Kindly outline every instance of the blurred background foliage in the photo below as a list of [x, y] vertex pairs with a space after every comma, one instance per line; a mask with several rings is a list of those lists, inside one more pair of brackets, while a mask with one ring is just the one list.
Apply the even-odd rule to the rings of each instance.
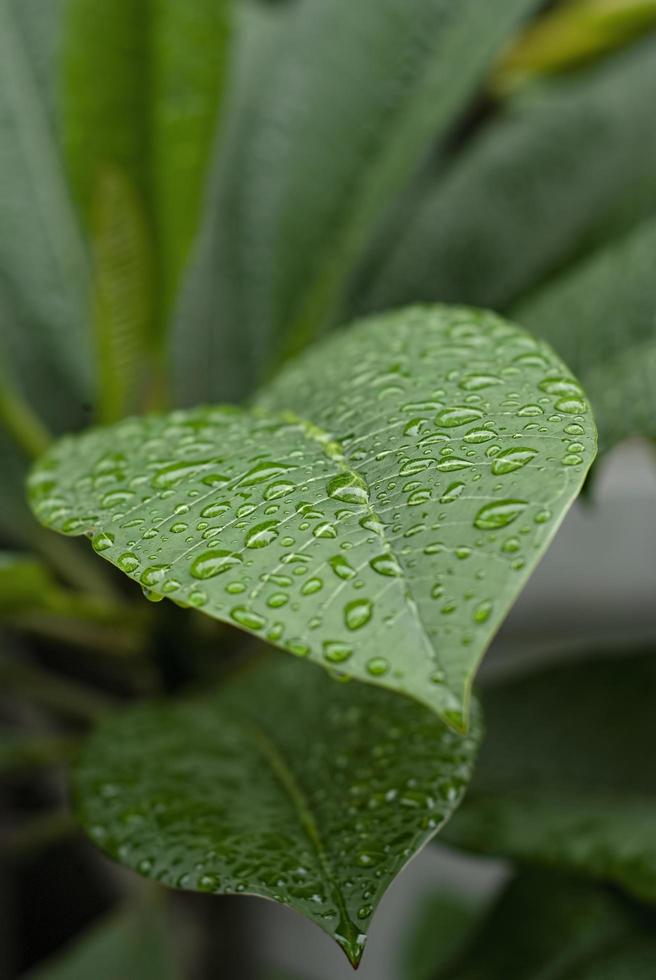
[[[0, 0], [0, 534], [6, 550], [0, 561], [2, 714], [21, 734], [6, 739], [0, 769], [13, 775], [66, 762], [90, 720], [126, 696], [154, 690], [179, 669], [149, 606], [131, 603], [123, 585], [73, 541], [59, 540], [37, 528], [24, 503], [25, 469], [56, 434], [151, 409], [247, 399], [288, 355], [354, 315], [418, 301], [465, 302], [501, 310], [550, 342], [579, 376], [591, 396], [604, 451], [630, 436], [656, 437], [656, 125], [656, 2], [652, 0], [458, 0], [188, 0]], [[7, 877], [20, 924], [14, 946], [0, 936], [0, 975], [10, 976], [51, 950], [125, 888], [115, 877], [103, 877], [86, 851], [64, 851]], [[48, 770], [40, 784], [8, 783], [5, 851], [28, 854], [71, 830], [61, 815], [62, 779]], [[532, 890], [522, 877], [507, 892], [454, 977], [534, 976], [491, 965], [486, 946]], [[611, 920], [643, 939], [643, 923], [591, 887], [575, 908], [589, 908], [593, 947]], [[110, 964], [112, 942], [128, 928], [120, 915], [84, 947], [72, 968], [55, 966], [42, 977], [82, 977], [96, 969], [79, 965], [95, 941]], [[27, 885], [49, 879], [48, 906], [66, 896], [67, 913], [42, 909], [31, 924]], [[203, 913], [221, 942], [226, 977], [241, 928]], [[417, 939], [404, 977], [429, 977]], [[556, 905], [583, 885], [549, 881]], [[213, 642], [215, 626], [195, 624], [194, 647]], [[154, 954], [138, 977], [170, 975]], [[81, 869], [70, 892], [52, 885], [53, 876], [71, 880], [70, 863]], [[443, 914], [458, 934], [468, 915], [454, 908]], [[159, 952], [163, 925], [152, 919], [145, 932]], [[546, 963], [549, 939], [527, 932]], [[118, 959], [107, 976], [129, 975]]]

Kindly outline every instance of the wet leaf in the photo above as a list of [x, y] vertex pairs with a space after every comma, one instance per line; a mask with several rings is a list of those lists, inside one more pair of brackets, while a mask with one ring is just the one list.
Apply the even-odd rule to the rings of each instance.
[[104, 724], [84, 747], [74, 779], [77, 808], [84, 827], [99, 847], [131, 868], [168, 886], [216, 894], [254, 894], [282, 903], [304, 914], [332, 936], [356, 965], [362, 954], [369, 922], [384, 892], [412, 856], [437, 832], [459, 802], [470, 774], [478, 733], [463, 738], [447, 730], [431, 711], [409, 700], [359, 684], [333, 684], [323, 671], [274, 656], [253, 667], [211, 696], [185, 703], [136, 708]]
[[[656, 278], [653, 273], [656, 253], [656, 218], [650, 217], [629, 233], [564, 272], [551, 283], [527, 298], [514, 312], [526, 327], [548, 340], [582, 378], [592, 402], [599, 429], [601, 450], [607, 450], [626, 437], [640, 435], [656, 438]], [[575, 329], [568, 329], [567, 324], [575, 324]]]
[[582, 880], [548, 874], [523, 873], [507, 885], [484, 921], [473, 945], [454, 966], [434, 975], [436, 980], [545, 980], [650, 980], [656, 955], [653, 926], [618, 896]]
[[96, 550], [157, 596], [167, 596], [248, 630], [282, 648], [363, 680], [406, 693], [433, 707], [457, 727], [464, 728], [472, 678], [480, 658], [577, 493], [594, 454], [594, 424], [581, 388], [550, 350], [495, 316], [463, 309], [414, 309], [363, 322], [299, 359], [262, 393], [257, 409], [208, 408], [131, 420], [60, 441], [39, 463], [30, 480], [31, 502], [41, 522], [66, 534], [90, 534]]
[[649, 707], [656, 696], [656, 661], [650, 653], [609, 657], [602, 654], [534, 672], [497, 685], [485, 692], [486, 739], [467, 801], [450, 830], [450, 840], [460, 846], [591, 875], [602, 880], [610, 880], [647, 901], [656, 901], [656, 843], [653, 831], [653, 812], [656, 801], [656, 783], [650, 754], [656, 738], [656, 721]]

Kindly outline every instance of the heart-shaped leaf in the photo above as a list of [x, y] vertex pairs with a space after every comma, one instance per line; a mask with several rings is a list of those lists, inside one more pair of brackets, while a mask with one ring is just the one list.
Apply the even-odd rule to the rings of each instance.
[[551, 350], [497, 317], [468, 309], [413, 309], [364, 322], [297, 360], [262, 395], [257, 411], [210, 407], [129, 421], [61, 441], [34, 469], [30, 482], [31, 501], [41, 522], [67, 534], [91, 534], [97, 550], [145, 587], [251, 631], [285, 649], [361, 679], [407, 693], [437, 710], [450, 723], [463, 729], [473, 673], [487, 645], [550, 540], [578, 490], [594, 455], [595, 427], [581, 388]]
[[652, 708], [656, 694], [656, 661], [652, 652], [637, 655], [596, 656], [542, 670], [493, 686], [484, 696], [487, 735], [466, 805], [450, 829], [450, 841], [464, 847], [557, 867], [613, 881], [647, 901], [656, 902], [656, 840], [653, 815], [656, 804], [656, 780], [650, 758], [656, 739], [656, 720]]
[[306, 915], [337, 940], [355, 965], [360, 960], [372, 914], [389, 884], [415, 853], [433, 836], [458, 804], [469, 779], [477, 736], [460, 737], [447, 729], [432, 712], [410, 700], [358, 684], [332, 684], [325, 673], [275, 656], [204, 700], [134, 709], [103, 724], [83, 750], [75, 775], [76, 804], [83, 824], [96, 844], [129, 867], [170, 886], [213, 893], [249, 893], [278, 901]]

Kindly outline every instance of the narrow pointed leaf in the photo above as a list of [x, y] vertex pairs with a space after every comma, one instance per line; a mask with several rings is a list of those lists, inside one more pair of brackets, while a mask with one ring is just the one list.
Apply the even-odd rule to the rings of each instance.
[[304, 914], [335, 938], [355, 965], [360, 960], [373, 911], [395, 876], [440, 827], [459, 802], [470, 774], [477, 737], [452, 734], [430, 711], [404, 698], [358, 684], [333, 684], [324, 673], [278, 657], [250, 670], [211, 696], [184, 704], [138, 708], [104, 724], [85, 746], [74, 778], [78, 813], [91, 838], [109, 854], [140, 873], [173, 887], [214, 893], [248, 893], [275, 900]]
[[93, 241], [95, 273], [95, 319], [100, 381], [98, 416], [102, 422], [114, 421], [138, 409], [138, 393], [144, 370], [144, 357], [152, 311], [152, 262], [151, 247], [144, 210], [134, 187], [130, 184], [123, 171], [107, 168], [97, 181], [93, 212]]
[[502, 93], [523, 84], [540, 75], [567, 71], [595, 58], [599, 58], [615, 48], [626, 45], [636, 37], [653, 29], [656, 24], [656, 2], [652, 0], [571, 0], [549, 11], [529, 28], [503, 56], [494, 74], [492, 86]]
[[[435, 139], [441, 137], [473, 95], [492, 58], [519, 20], [536, 6], [535, 0], [501, 0], [493, 6], [483, 0], [414, 0], [309, 0], [296, 6], [276, 58], [269, 61], [250, 125], [244, 128], [231, 168], [220, 174], [240, 223], [218, 229], [217, 250], [226, 258], [218, 267], [224, 298], [222, 329], [240, 330], [248, 335], [251, 377], [266, 370], [272, 356], [301, 348], [333, 315], [356, 263], [394, 196], [405, 187]], [[195, 354], [202, 373], [211, 331]]]
[[25, 31], [30, 14], [27, 9], [18, 13], [16, 0], [0, 0], [0, 184], [3, 190], [0, 196], [0, 267], [14, 293], [22, 314], [19, 321], [2, 326], [9, 334], [8, 348], [14, 345], [25, 348], [25, 321], [29, 323], [31, 341], [30, 352], [36, 363], [53, 361], [75, 395], [88, 397], [93, 388], [92, 355], [86, 326], [87, 258], [71, 204], [40, 74], [44, 66], [33, 63], [36, 47], [29, 43]]
[[[651, 105], [656, 96], [656, 40], [652, 40], [574, 78], [547, 85], [530, 97], [515, 99], [504, 107], [499, 119], [488, 124], [455, 159], [449, 172], [419, 199], [410, 218], [404, 213], [404, 224], [391, 251], [360, 302], [360, 308], [379, 309], [413, 300], [469, 302], [500, 309], [506, 306], [594, 243], [643, 218], [649, 209], [656, 210], [656, 181], [653, 162], [656, 156], [656, 127], [652, 126]], [[566, 315], [563, 330], [571, 331], [571, 318]]]
[[68, 0], [64, 73], [63, 131], [72, 181], [84, 216], [91, 227], [94, 203], [107, 172], [117, 174], [136, 197], [139, 209], [148, 216], [148, 231], [155, 244], [158, 307], [156, 318], [160, 331], [170, 310], [199, 222], [206, 172], [215, 134], [227, 54], [229, 3], [225, 0], [201, 0], [182, 4], [168, 0], [119, 0], [109, 6], [97, 0]]
[[656, 942], [652, 926], [619, 897], [598, 887], [577, 879], [547, 874], [523, 873], [508, 884], [484, 921], [472, 946], [460, 960], [445, 970], [433, 974], [434, 980], [546, 980], [650, 980], [656, 958]]
[[[516, 310], [516, 314], [527, 327], [550, 342], [581, 377], [586, 386], [598, 421], [601, 449], [609, 449], [623, 438], [638, 435], [656, 437], [656, 277], [653, 270], [656, 257], [656, 217], [645, 221], [629, 234], [591, 256], [524, 301]], [[568, 329], [565, 322], [576, 325], [576, 329]]]
[[578, 492], [594, 454], [595, 426], [580, 386], [549, 349], [494, 315], [463, 309], [417, 308], [361, 323], [299, 359], [263, 393], [257, 411], [206, 408], [133, 420], [60, 441], [32, 472], [32, 505], [41, 522], [64, 533], [93, 535], [96, 550], [145, 587], [248, 630], [285, 649], [370, 682], [405, 692], [436, 709], [457, 726], [465, 725], [471, 680], [483, 653]]
[[656, 902], [656, 841], [653, 831], [653, 813], [656, 802], [656, 780], [649, 756], [656, 737], [656, 723], [651, 706], [656, 695], [656, 662], [651, 651], [647, 654], [593, 657], [537, 671], [491, 688], [484, 696], [487, 736], [467, 804], [451, 829], [450, 840], [462, 846], [573, 871], [612, 881], [648, 901]]

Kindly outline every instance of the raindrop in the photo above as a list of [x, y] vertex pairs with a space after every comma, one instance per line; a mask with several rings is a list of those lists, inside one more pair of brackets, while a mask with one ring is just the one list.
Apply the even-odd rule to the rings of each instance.
[[515, 520], [525, 509], [527, 502], [522, 500], [503, 500], [489, 503], [480, 508], [474, 520], [474, 526], [483, 530], [493, 530], [507, 526]]

